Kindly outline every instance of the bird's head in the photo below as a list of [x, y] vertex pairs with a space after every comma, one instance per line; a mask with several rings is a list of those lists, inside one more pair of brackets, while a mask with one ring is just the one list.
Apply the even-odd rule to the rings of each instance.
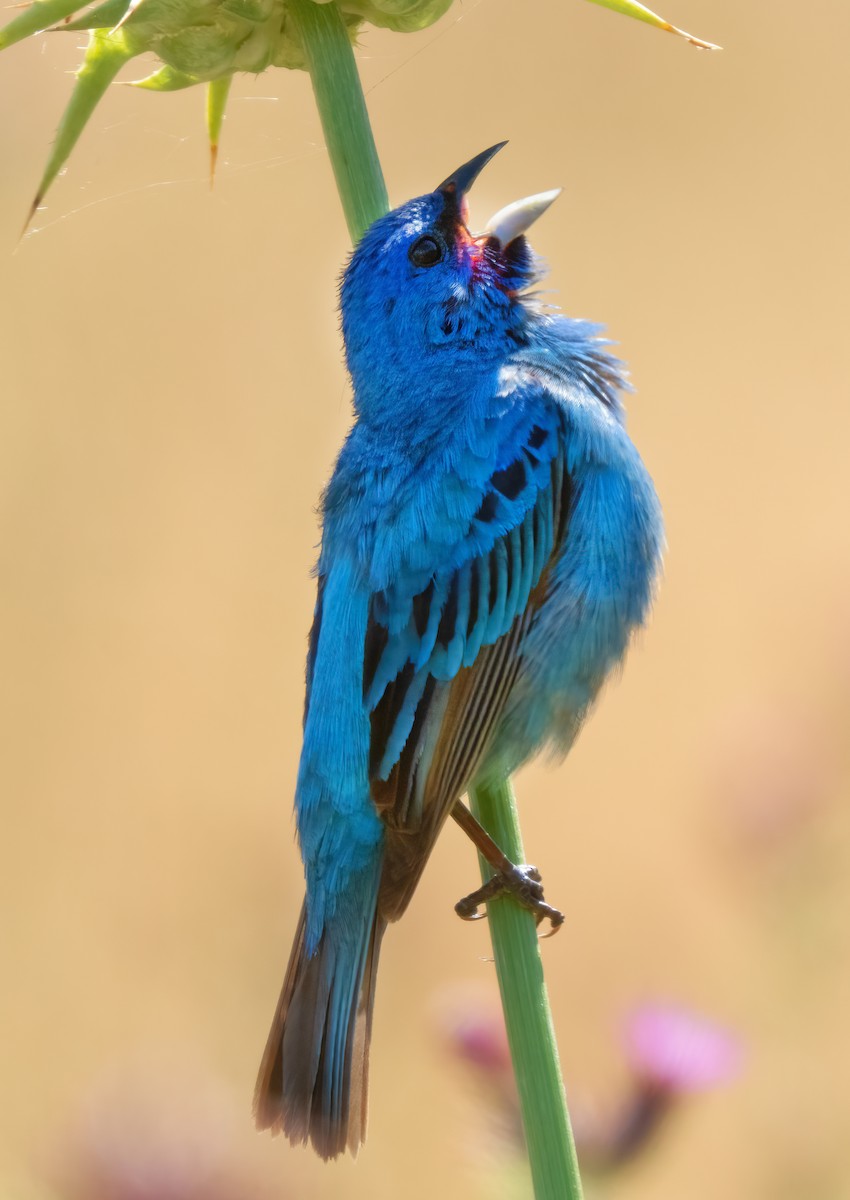
[[552, 203], [559, 191], [545, 192], [510, 205], [493, 216], [479, 236], [468, 228], [467, 193], [483, 168], [505, 143], [500, 143], [481, 153], [452, 174], [432, 192], [412, 200], [378, 219], [359, 242], [343, 275], [341, 290], [342, 320], [347, 359], [357, 393], [370, 386], [385, 387], [391, 374], [403, 383], [408, 373], [459, 365], [468, 355], [480, 362], [500, 358], [523, 338], [528, 314], [522, 296], [540, 272], [524, 234], [527, 229]]

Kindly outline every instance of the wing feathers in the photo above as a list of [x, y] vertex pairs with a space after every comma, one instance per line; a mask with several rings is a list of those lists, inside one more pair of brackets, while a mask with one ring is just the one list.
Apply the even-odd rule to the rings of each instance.
[[384, 919], [396, 919], [408, 902], [440, 827], [481, 764], [520, 667], [523, 639], [545, 590], [545, 569], [565, 534], [569, 502], [569, 479], [565, 471], [559, 424], [531, 425], [519, 450], [488, 477], [464, 546], [479, 549], [452, 569], [434, 573], [414, 596], [384, 591], [373, 598], [365, 653], [364, 700], [371, 713], [371, 792], [388, 830], [379, 906]]

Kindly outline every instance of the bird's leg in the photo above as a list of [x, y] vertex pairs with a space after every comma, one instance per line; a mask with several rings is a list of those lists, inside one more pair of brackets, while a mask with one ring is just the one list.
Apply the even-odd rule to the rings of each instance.
[[459, 901], [454, 909], [463, 920], [480, 920], [485, 914], [478, 910], [480, 905], [502, 894], [509, 893], [524, 907], [532, 912], [538, 925], [547, 918], [551, 925], [549, 936], [558, 930], [564, 921], [563, 913], [545, 902], [541, 876], [536, 867], [525, 864], [513, 864], [461, 801], [457, 801], [451, 811], [452, 817], [468, 836], [493, 870], [493, 875], [484, 885]]

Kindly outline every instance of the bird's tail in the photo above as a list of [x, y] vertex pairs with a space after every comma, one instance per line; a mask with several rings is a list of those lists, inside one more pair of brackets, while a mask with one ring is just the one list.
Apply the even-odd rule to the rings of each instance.
[[254, 1103], [257, 1128], [283, 1132], [292, 1143], [305, 1143], [309, 1139], [322, 1158], [331, 1159], [348, 1150], [355, 1154], [366, 1135], [368, 1059], [379, 950], [386, 923], [375, 910], [357, 931], [336, 921], [326, 928], [312, 956], [306, 950], [306, 907], [303, 906], [281, 994], [258, 1075]]

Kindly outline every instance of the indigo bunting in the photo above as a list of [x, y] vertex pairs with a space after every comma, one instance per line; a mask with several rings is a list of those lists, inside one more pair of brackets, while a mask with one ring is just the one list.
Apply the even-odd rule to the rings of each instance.
[[254, 1110], [259, 1127], [283, 1131], [293, 1143], [310, 1141], [325, 1159], [357, 1149], [364, 1138], [369, 1044], [379, 950], [386, 926], [404, 913], [441, 829], [450, 814], [469, 833], [495, 869], [494, 880], [458, 904], [460, 915], [477, 918], [479, 904], [503, 888], [557, 927], [561, 913], [546, 904], [537, 871], [508, 861], [459, 800], [471, 785], [503, 778], [543, 748], [566, 753], [606, 675], [622, 659], [631, 633], [647, 615], [660, 560], [662, 529], [656, 491], [624, 427], [622, 370], [596, 325], [565, 317], [537, 302], [531, 290], [541, 273], [524, 233], [558, 193], [530, 197], [498, 212], [480, 237], [469, 233], [466, 193], [501, 143], [472, 159], [437, 188], [376, 220], [352, 254], [341, 283], [342, 329], [356, 417], [323, 497], [317, 600], [307, 656], [304, 728], [295, 804], [307, 892], [257, 1085]]

